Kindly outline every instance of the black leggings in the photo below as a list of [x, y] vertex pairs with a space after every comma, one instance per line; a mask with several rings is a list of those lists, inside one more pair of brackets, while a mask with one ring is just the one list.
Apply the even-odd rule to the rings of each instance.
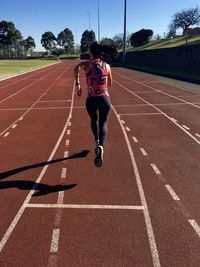
[[110, 97], [108, 96], [100, 96], [96, 97], [88, 96], [86, 102], [86, 108], [89, 115], [91, 119], [91, 127], [96, 143], [98, 139], [99, 141], [99, 145], [105, 146], [104, 145], [106, 141], [107, 133], [107, 125], [109, 112], [111, 108]]

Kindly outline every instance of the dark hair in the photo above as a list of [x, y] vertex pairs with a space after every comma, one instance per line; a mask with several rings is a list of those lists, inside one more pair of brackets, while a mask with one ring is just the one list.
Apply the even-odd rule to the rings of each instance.
[[111, 58], [112, 60], [116, 60], [118, 57], [118, 53], [117, 49], [114, 48], [109, 46], [98, 44], [100, 43], [94, 42], [93, 42], [90, 47], [90, 54], [91, 52], [92, 56], [102, 58], [100, 59], [105, 59], [107, 57]]

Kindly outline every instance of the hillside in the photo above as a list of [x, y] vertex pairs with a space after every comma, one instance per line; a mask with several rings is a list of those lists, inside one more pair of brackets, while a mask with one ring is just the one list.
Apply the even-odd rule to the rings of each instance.
[[191, 45], [200, 44], [200, 33], [199, 35], [191, 36], [192, 37], [180, 36], [170, 40], [163, 39], [159, 40], [153, 40], [151, 41], [147, 44], [143, 46], [133, 48], [132, 46], [128, 48], [127, 47], [127, 52], [132, 51], [146, 50], [153, 49], [167, 48], [186, 45]]

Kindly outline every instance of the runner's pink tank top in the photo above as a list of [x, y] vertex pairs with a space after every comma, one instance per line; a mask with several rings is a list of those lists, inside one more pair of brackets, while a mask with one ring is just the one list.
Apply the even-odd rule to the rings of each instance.
[[108, 71], [106, 67], [106, 63], [100, 60], [100, 59], [97, 59], [89, 61], [90, 67], [89, 65], [89, 70], [86, 74], [87, 83], [88, 89], [88, 94], [91, 96], [101, 96], [108, 95], [107, 86]]

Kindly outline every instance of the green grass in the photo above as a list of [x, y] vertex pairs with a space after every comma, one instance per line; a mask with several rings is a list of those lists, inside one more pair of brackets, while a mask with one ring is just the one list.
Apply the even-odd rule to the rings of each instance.
[[136, 51], [153, 49], [168, 48], [179, 46], [182, 46], [187, 44], [188, 45], [200, 44], [200, 35], [196, 35], [190, 37], [180, 36], [173, 39], [167, 40], [163, 39], [159, 40], [155, 40], [151, 41], [147, 44], [143, 46], [139, 47], [131, 47], [127, 48], [127, 52]]
[[49, 65], [58, 61], [54, 59], [50, 60], [46, 59], [36, 59], [30, 60], [30, 59], [28, 60], [0, 60], [0, 78], [8, 76], [14, 74], [19, 73], [24, 71], [33, 69], [44, 66]]

